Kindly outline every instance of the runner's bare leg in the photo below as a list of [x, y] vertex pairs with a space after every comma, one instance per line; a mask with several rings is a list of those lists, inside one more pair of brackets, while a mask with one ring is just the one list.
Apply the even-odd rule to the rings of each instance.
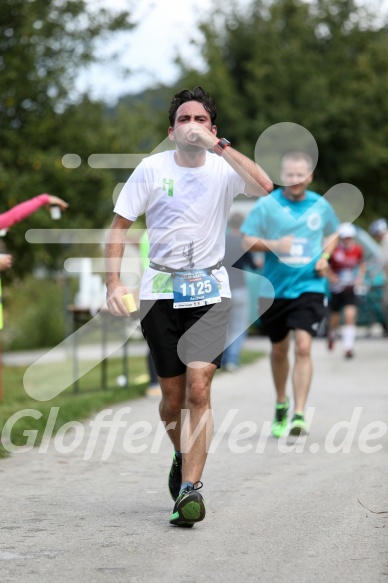
[[288, 334], [282, 341], [272, 344], [271, 357], [270, 357], [272, 373], [278, 402], [281, 403], [286, 401], [286, 387], [289, 370], [289, 360], [288, 353], [290, 341], [290, 335]]
[[295, 361], [292, 378], [293, 382], [294, 398], [294, 410], [300, 412], [304, 411], [311, 383], [313, 370], [311, 354], [312, 341], [312, 337], [307, 331], [299, 329], [295, 331]]
[[[182, 482], [189, 481], [194, 483], [201, 478], [213, 430], [213, 422], [210, 399], [211, 384], [216, 368], [215, 364], [203, 363], [196, 363], [195, 368], [188, 366], [186, 374], [168, 378], [159, 377], [162, 393], [162, 399], [159, 406], [160, 416], [167, 426], [176, 423], [175, 427], [168, 428], [168, 434], [176, 450], [183, 451]], [[195, 440], [187, 452], [182, 447], [181, 434], [182, 424], [188, 412], [189, 416], [184, 427], [186, 442], [189, 446], [198, 424], [202, 425]]]
[[[186, 406], [186, 372], [184, 374], [168, 378], [158, 377], [160, 384], [162, 393], [162, 397], [159, 408], [161, 420], [165, 423], [168, 430], [168, 434], [176, 450], [181, 452], [181, 444], [180, 440], [181, 434], [181, 412]], [[171, 424], [170, 429], [168, 426]]]

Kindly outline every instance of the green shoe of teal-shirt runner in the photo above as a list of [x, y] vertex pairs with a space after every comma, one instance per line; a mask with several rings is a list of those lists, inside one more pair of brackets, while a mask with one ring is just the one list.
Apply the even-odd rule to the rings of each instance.
[[289, 435], [295, 436], [304, 435], [308, 435], [308, 427], [306, 421], [305, 421], [303, 413], [295, 413], [291, 421]]
[[287, 428], [287, 417], [289, 406], [289, 400], [286, 396], [286, 403], [277, 403], [275, 410], [275, 418], [272, 424], [271, 430], [274, 437], [279, 438], [284, 434]]

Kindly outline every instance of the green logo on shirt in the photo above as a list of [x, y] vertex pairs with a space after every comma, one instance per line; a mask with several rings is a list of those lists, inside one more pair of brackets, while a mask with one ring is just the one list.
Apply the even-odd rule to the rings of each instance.
[[152, 293], [173, 293], [173, 287], [172, 278], [171, 274], [158, 273], [153, 279], [152, 284]]
[[163, 178], [163, 190], [168, 192], [168, 196], [173, 196], [174, 183], [174, 181], [173, 179], [169, 179]]

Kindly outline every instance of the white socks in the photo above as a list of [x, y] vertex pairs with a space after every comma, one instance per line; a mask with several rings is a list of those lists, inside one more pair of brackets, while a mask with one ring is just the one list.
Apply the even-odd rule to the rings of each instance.
[[346, 325], [342, 327], [342, 338], [344, 350], [347, 351], [352, 350], [353, 348], [356, 336], [356, 326], [350, 325]]

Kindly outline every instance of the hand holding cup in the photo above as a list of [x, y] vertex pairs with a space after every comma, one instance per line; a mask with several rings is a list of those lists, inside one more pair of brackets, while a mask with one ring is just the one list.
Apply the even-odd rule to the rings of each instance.
[[129, 313], [132, 313], [137, 311], [137, 307], [134, 299], [133, 294], [126, 294], [122, 296], [122, 300]]

